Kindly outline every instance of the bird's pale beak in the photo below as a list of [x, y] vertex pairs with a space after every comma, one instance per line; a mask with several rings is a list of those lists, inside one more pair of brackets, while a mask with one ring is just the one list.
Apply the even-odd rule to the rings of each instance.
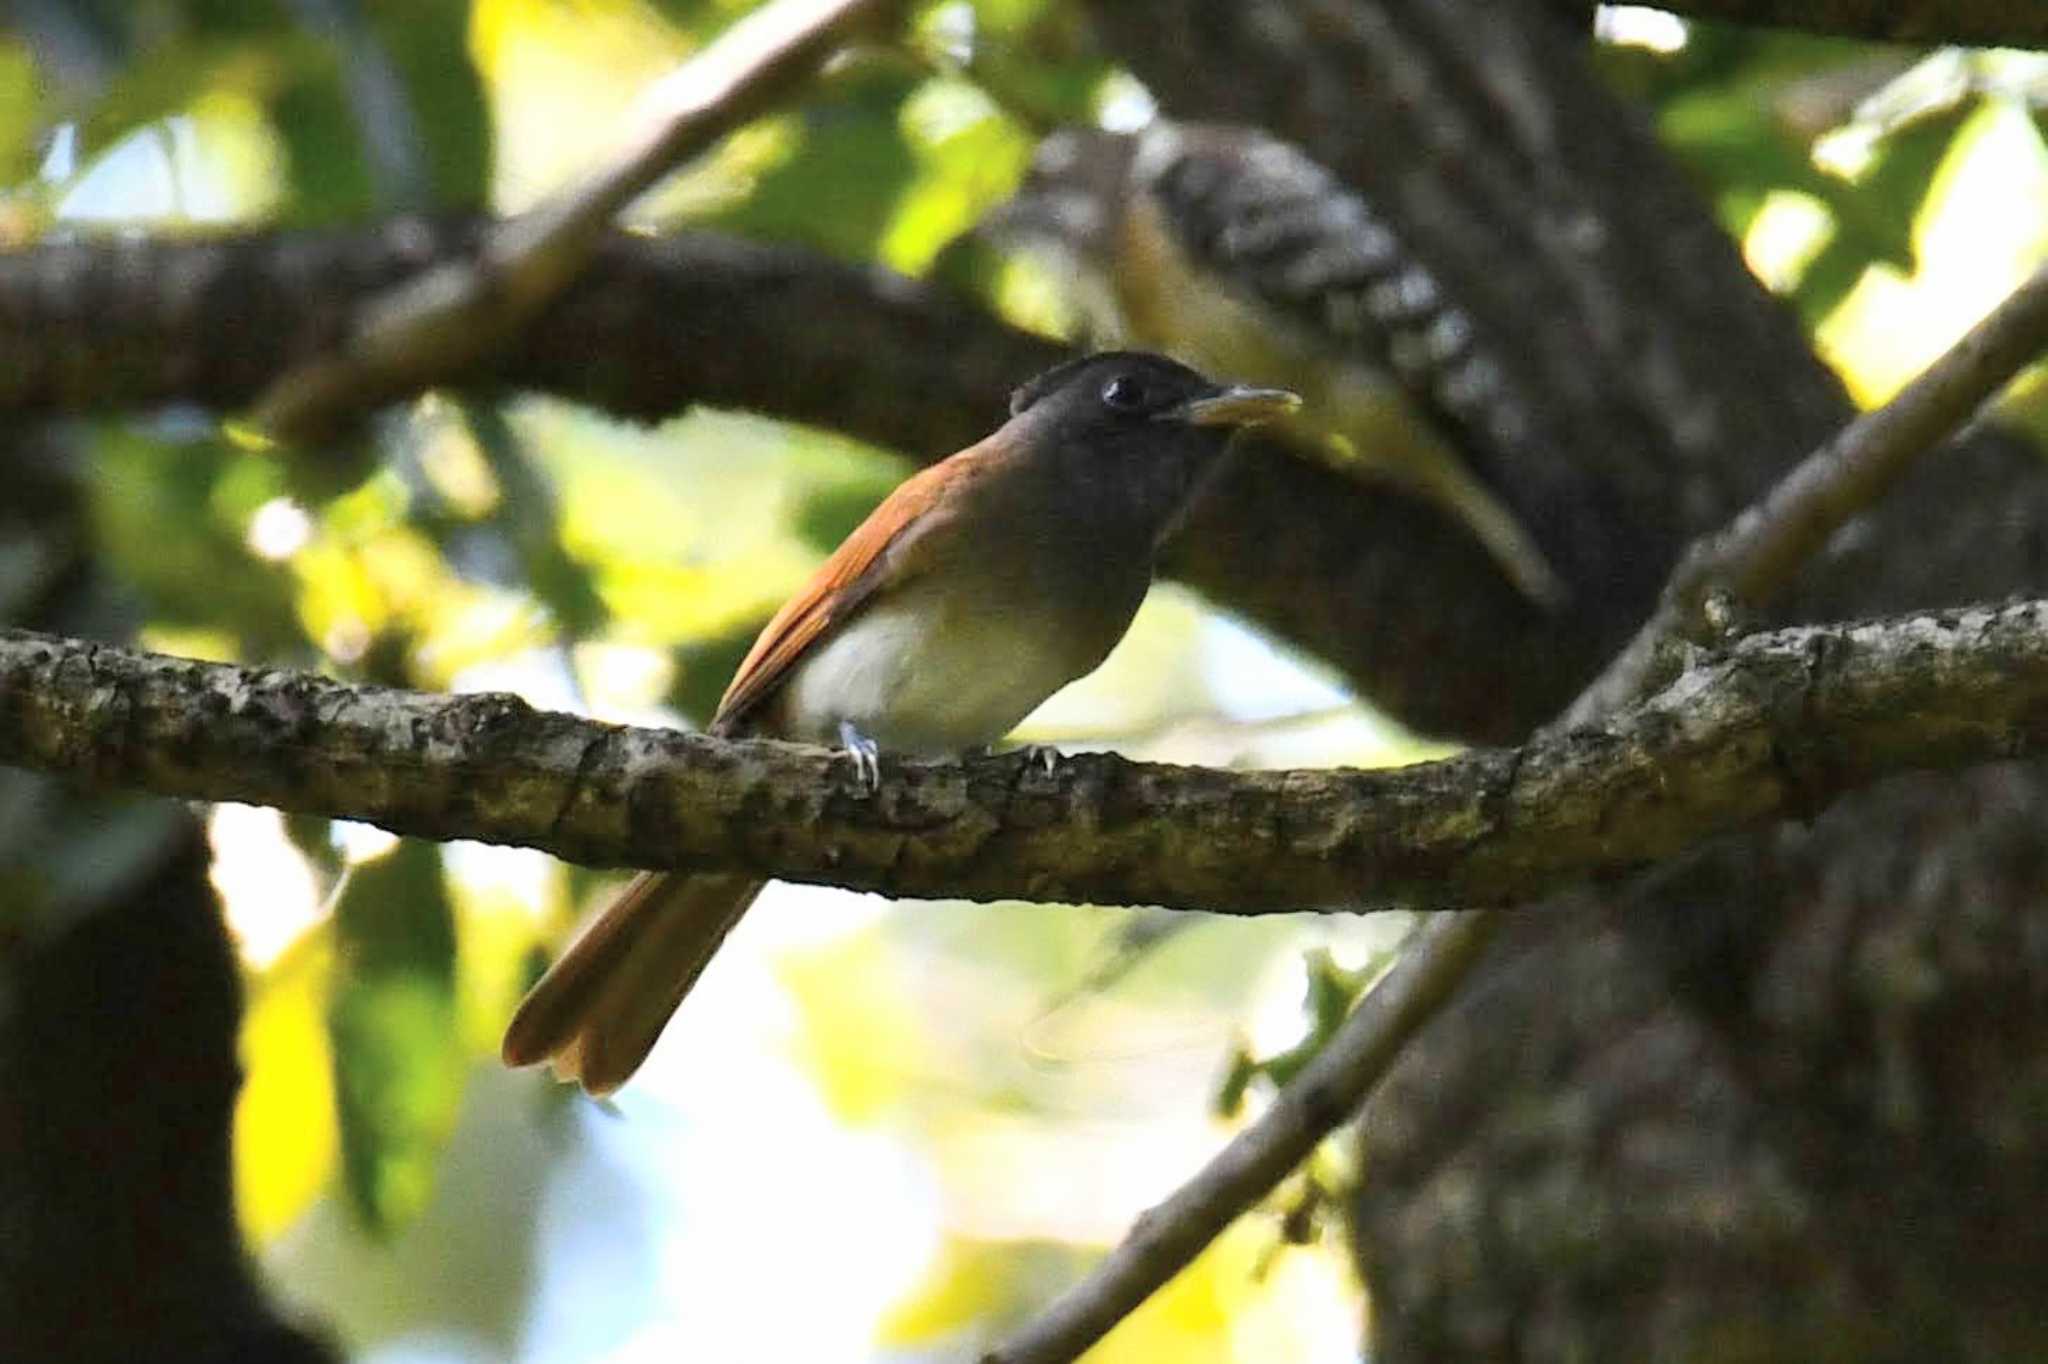
[[1302, 406], [1300, 397], [1289, 390], [1233, 385], [1214, 395], [1190, 400], [1166, 411], [1162, 416], [1192, 425], [1243, 427], [1276, 420], [1296, 412]]

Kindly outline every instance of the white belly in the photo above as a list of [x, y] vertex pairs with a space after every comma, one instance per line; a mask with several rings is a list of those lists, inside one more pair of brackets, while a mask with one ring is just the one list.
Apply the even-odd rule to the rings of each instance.
[[887, 752], [916, 756], [946, 756], [989, 745], [1004, 736], [1049, 695], [1098, 663], [1101, 655], [1080, 658], [1053, 643], [1063, 633], [1051, 624], [999, 619], [994, 608], [945, 620], [936, 613], [894, 604], [865, 609], [796, 667], [788, 681], [783, 718], [787, 736], [837, 746], [841, 721], [848, 722]]

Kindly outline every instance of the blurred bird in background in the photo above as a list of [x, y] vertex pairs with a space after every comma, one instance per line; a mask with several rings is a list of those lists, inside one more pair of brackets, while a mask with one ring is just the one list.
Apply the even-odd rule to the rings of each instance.
[[1057, 274], [1097, 345], [1133, 346], [1170, 354], [1200, 369], [1290, 388], [1303, 396], [1302, 414], [1285, 425], [1290, 438], [1337, 466], [1366, 471], [1441, 505], [1477, 538], [1510, 581], [1535, 604], [1556, 609], [1567, 595], [1564, 584], [1527, 527], [1470, 467], [1473, 453], [1527, 448], [1525, 421], [1469, 319], [1365, 201], [1291, 146], [1252, 130], [1159, 121], [1134, 134], [1064, 128], [1043, 140], [1020, 192], [981, 225], [982, 237], [1039, 256]]

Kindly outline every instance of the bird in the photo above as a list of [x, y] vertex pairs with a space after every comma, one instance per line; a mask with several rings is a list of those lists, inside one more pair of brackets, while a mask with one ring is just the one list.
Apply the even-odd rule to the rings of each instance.
[[1519, 592], [1542, 609], [1558, 610], [1569, 591], [1522, 520], [1470, 468], [1469, 455], [1529, 450], [1532, 419], [1475, 327], [1426, 266], [1365, 200], [1292, 145], [1254, 129], [1156, 119], [1134, 134], [1065, 127], [1041, 140], [1017, 193], [982, 220], [975, 237], [1046, 261], [1095, 343], [1136, 345], [1255, 383], [1284, 385], [1304, 397], [1303, 419], [1287, 425], [1287, 437], [1329, 458], [1432, 500], [1469, 530]]
[[[1022, 384], [1011, 396], [1009, 417], [993, 434], [911, 476], [882, 501], [768, 622], [735, 673], [708, 728], [715, 735], [773, 737], [841, 748], [850, 756], [862, 789], [877, 789], [882, 753], [913, 758], [955, 757], [995, 744], [1054, 691], [1095, 669], [1123, 636], [1149, 587], [1158, 546], [1239, 429], [1288, 416], [1301, 402], [1292, 391], [1211, 380], [1192, 368], [1156, 354], [1119, 351], [1073, 358]], [[513, 1014], [500, 1051], [510, 1067], [550, 1062], [557, 1076], [599, 1096], [614, 1091], [637, 1069], [706, 965], [765, 884], [748, 873], [668, 871], [638, 874], [561, 953]]]

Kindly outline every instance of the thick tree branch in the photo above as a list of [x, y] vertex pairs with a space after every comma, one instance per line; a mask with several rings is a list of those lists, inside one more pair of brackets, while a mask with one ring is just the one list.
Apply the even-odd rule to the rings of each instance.
[[2048, 751], [2048, 601], [1868, 623], [1761, 633], [1689, 669], [1656, 697], [1596, 728], [1397, 770], [1238, 772], [1132, 763], [1107, 754], [1075, 756], [1047, 775], [1019, 754], [956, 765], [891, 765], [880, 794], [867, 799], [834, 753], [800, 746], [599, 724], [495, 695], [444, 697], [345, 685], [311, 675], [204, 663], [26, 633], [0, 634], [0, 761], [168, 795], [249, 802], [373, 823], [400, 833], [532, 846], [588, 864], [733, 869], [909, 896], [1094, 900], [1234, 912], [1513, 905], [1587, 877], [1653, 863], [1716, 833], [1815, 808], [1839, 793], [1888, 774]]
[[1820, 33], [1922, 45], [1959, 44], [1990, 46], [2048, 47], [2048, 7], [2035, 0], [1660, 0], [1658, 7], [1690, 17], [1746, 24], [1786, 27]]
[[610, 220], [675, 167], [785, 99], [852, 37], [896, 22], [903, 0], [776, 0], [738, 21], [649, 92], [634, 139], [615, 159], [538, 207], [495, 228], [475, 255], [443, 263], [368, 303], [340, 349], [283, 374], [258, 404], [258, 421], [287, 440], [324, 438], [342, 418], [459, 376], [522, 329], [586, 266]]
[[[942, 291], [883, 270], [841, 264], [817, 254], [697, 232], [660, 239], [607, 231], [585, 271], [509, 347], [479, 359], [458, 377], [473, 387], [542, 391], [634, 419], [664, 418], [697, 403], [749, 409], [838, 429], [921, 457], [936, 458], [985, 434], [1017, 381], [1064, 356], [1063, 348], [1005, 325]], [[352, 319], [376, 295], [410, 277], [474, 257], [494, 230], [492, 220], [398, 218], [371, 228], [181, 240], [135, 239], [49, 245], [0, 256], [0, 413], [29, 417], [146, 409], [178, 401], [232, 411], [250, 403], [284, 371], [342, 343]]]

